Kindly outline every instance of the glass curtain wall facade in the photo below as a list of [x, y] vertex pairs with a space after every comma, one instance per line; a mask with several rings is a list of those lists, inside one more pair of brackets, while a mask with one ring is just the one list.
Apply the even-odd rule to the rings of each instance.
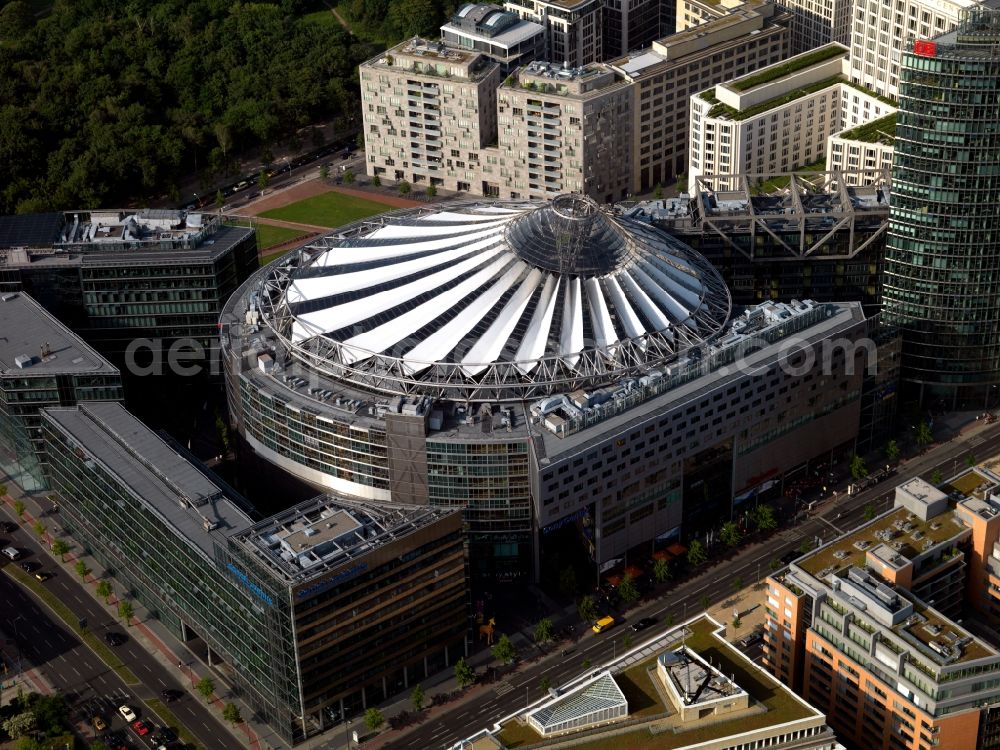
[[237, 585], [225, 571], [228, 558], [225, 536], [217, 535], [214, 558], [182, 537], [136, 493], [45, 414], [42, 427], [46, 447], [47, 471], [52, 489], [59, 493], [65, 531], [82, 544], [126, 589], [124, 594], [138, 600], [182, 641], [188, 641], [194, 633], [228, 664], [238, 692], [284, 736], [292, 737], [300, 714], [296, 671], [287, 594], [273, 596], [272, 607]]
[[883, 301], [886, 320], [899, 326], [903, 336], [902, 377], [917, 389], [922, 401], [932, 401], [944, 408], [989, 408], [998, 404], [997, 387], [1000, 382], [1000, 51], [1000, 11], [979, 7], [963, 11], [959, 28], [932, 41], [918, 40], [902, 55], [889, 228]]

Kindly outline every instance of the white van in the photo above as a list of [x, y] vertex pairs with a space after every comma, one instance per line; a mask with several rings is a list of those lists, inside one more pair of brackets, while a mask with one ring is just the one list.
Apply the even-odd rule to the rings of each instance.
[[2, 551], [3, 554], [11, 560], [14, 561], [18, 560], [21, 556], [21, 552], [17, 549], [13, 547], [5, 547]]

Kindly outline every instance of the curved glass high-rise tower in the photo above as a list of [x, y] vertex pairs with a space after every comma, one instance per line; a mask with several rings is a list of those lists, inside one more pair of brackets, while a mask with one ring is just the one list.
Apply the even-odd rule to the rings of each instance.
[[1000, 10], [979, 6], [964, 11], [958, 28], [931, 41], [918, 40], [902, 55], [889, 233], [887, 241], [883, 307], [886, 318], [898, 324], [903, 332], [903, 378], [918, 386], [922, 401], [943, 399], [949, 407], [981, 408], [999, 403], [997, 386], [1000, 382]]

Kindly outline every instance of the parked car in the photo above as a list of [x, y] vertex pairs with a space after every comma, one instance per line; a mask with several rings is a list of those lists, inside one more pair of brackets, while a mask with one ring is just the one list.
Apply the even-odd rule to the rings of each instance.
[[2, 548], [2, 552], [4, 556], [13, 561], [17, 561], [23, 554], [16, 548], [9, 546]]
[[26, 572], [30, 573], [37, 569], [41, 565], [35, 562], [28, 561], [20, 563], [19, 567]]
[[43, 582], [47, 580], [52, 577], [52, 574], [46, 571], [39, 571], [34, 574], [34, 576], [37, 580]]
[[183, 692], [179, 690], [170, 689], [166, 689], [161, 692], [161, 696], [164, 701], [168, 703], [173, 702], [177, 700], [183, 696]]
[[105, 632], [105, 639], [108, 644], [113, 647], [116, 647], [123, 644], [126, 640], [126, 636], [118, 632], [112, 631]]
[[105, 720], [100, 716], [93, 716], [92, 723], [96, 731], [100, 732], [105, 730], [107, 727]]
[[17, 526], [14, 522], [0, 521], [0, 532], [9, 534], [14, 532], [17, 530]]
[[141, 720], [136, 720], [130, 724], [132, 729], [138, 736], [143, 737], [151, 732], [150, 726]]
[[118, 708], [118, 710], [121, 715], [127, 722], [131, 722], [135, 721], [137, 717], [135, 713], [129, 705], [123, 705]]
[[744, 649], [758, 642], [763, 640], [763, 631], [758, 628], [737, 641], [738, 646], [742, 649]]

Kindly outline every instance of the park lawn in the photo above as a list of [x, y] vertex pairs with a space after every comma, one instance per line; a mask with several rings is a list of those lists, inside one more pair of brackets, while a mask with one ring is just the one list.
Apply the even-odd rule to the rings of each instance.
[[320, 26], [340, 26], [339, 22], [330, 9], [325, 9], [305, 14], [300, 18], [303, 22]]
[[335, 192], [329, 192], [262, 213], [263, 217], [333, 228], [389, 210], [390, 206], [375, 201]]
[[263, 251], [273, 247], [306, 235], [306, 232], [297, 229], [267, 225], [259, 222], [256, 227], [257, 233], [257, 247], [259, 251]]

